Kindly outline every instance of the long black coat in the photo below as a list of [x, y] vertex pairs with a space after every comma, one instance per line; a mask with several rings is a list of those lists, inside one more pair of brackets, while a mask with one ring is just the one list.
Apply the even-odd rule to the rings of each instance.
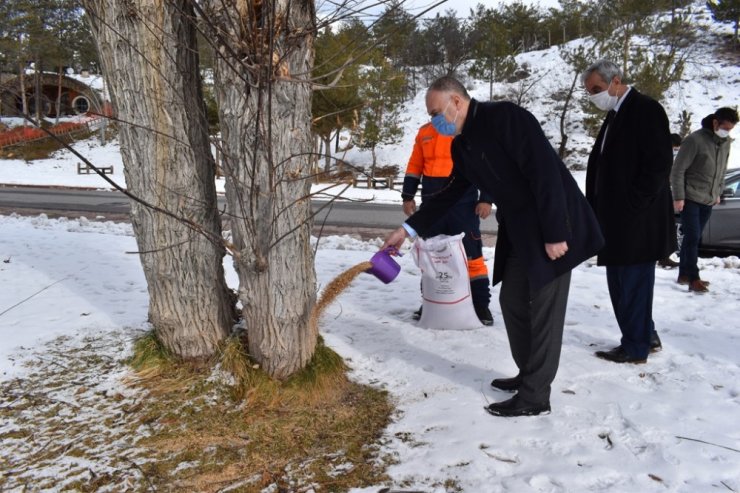
[[[604, 243], [594, 214], [571, 174], [556, 154], [533, 115], [519, 106], [508, 102], [482, 103], [471, 100], [462, 132], [452, 142], [453, 169], [448, 186], [439, 194], [426, 201], [426, 205], [407, 219], [407, 223], [423, 236], [439, 217], [452, 206], [471, 184], [491, 196], [497, 208], [496, 216], [499, 224], [492, 280], [494, 285], [502, 279], [506, 258], [513, 251], [528, 268], [528, 279], [532, 290], [536, 290], [595, 254]], [[544, 244], [568, 241], [569, 251], [554, 262], [547, 257]]]
[[606, 243], [598, 256], [599, 265], [623, 266], [659, 260], [676, 250], [676, 233], [669, 177], [673, 157], [668, 118], [662, 106], [656, 101], [632, 88], [627, 94], [619, 109], [609, 123], [603, 150], [601, 149], [607, 124], [605, 119], [589, 158], [586, 182], [586, 195], [598, 218]]

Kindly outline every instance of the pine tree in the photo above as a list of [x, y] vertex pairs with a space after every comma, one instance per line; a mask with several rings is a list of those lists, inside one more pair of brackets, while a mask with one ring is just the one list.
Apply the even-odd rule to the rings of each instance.
[[325, 160], [324, 173], [330, 172], [332, 165], [331, 141], [342, 129], [351, 128], [357, 120], [357, 114], [362, 105], [358, 90], [360, 85], [359, 64], [366, 60], [367, 55], [355, 60], [356, 55], [365, 47], [358, 41], [367, 38], [367, 28], [358, 20], [352, 20], [341, 26], [336, 33], [327, 29], [317, 36], [315, 43], [315, 61], [313, 77], [315, 81], [312, 102], [312, 130], [322, 140]]
[[404, 96], [405, 78], [403, 73], [395, 69], [384, 59], [379, 59], [374, 65], [367, 67], [361, 77], [362, 83], [360, 94], [365, 103], [360, 113], [358, 131], [353, 137], [354, 142], [361, 148], [371, 151], [372, 159], [370, 177], [374, 178], [377, 161], [376, 148], [380, 145], [389, 145], [397, 143], [403, 135], [403, 130], [400, 125], [400, 111]]
[[495, 10], [478, 5], [476, 9], [471, 12], [471, 35], [472, 55], [473, 62], [470, 68], [470, 74], [475, 77], [489, 81], [489, 99], [493, 99], [493, 83], [511, 77], [518, 67], [504, 26]]
[[706, 4], [710, 10], [715, 20], [719, 22], [730, 22], [734, 25], [733, 47], [736, 51], [738, 48], [738, 33], [740, 21], [740, 0], [708, 0]]

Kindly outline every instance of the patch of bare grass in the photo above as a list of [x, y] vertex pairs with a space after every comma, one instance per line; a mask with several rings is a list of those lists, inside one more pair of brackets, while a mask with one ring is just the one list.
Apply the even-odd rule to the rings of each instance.
[[[21, 378], [0, 382], [0, 444], [4, 452], [0, 462], [0, 490], [36, 490], [41, 484], [54, 489], [85, 491], [220, 491], [258, 492], [270, 487], [275, 491], [339, 491], [386, 482], [384, 470], [390, 460], [379, 453], [379, 440], [394, 410], [385, 392], [349, 381], [342, 358], [321, 343], [308, 369], [284, 382], [273, 381], [253, 367], [236, 338], [224, 346], [219, 365], [178, 365], [149, 335], [137, 340], [133, 357], [123, 360], [131, 343], [130, 336], [122, 333], [80, 340], [58, 339], [28, 360], [29, 372]], [[127, 362], [138, 369], [133, 375]]]

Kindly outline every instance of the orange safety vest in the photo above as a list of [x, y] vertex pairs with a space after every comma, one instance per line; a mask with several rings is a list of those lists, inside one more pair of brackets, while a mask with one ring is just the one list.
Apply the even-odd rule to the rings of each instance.
[[431, 123], [427, 123], [420, 128], [415, 139], [413, 151], [408, 163], [405, 175], [420, 178], [423, 176], [436, 177], [448, 177], [452, 171], [451, 144], [454, 137], [441, 135], [436, 131]]

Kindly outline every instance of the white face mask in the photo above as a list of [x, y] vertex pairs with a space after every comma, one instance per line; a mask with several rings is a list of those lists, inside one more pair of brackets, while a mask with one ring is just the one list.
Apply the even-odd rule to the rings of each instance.
[[611, 82], [606, 90], [600, 92], [589, 96], [590, 101], [598, 108], [603, 111], [608, 111], [613, 109], [616, 105], [618, 101], [618, 96], [615, 95], [613, 96], [609, 94], [609, 89], [611, 86]]
[[715, 129], [715, 134], [720, 138], [724, 139], [728, 137], [729, 137], [730, 133], [729, 131], [725, 129], [720, 128], [716, 130]]

